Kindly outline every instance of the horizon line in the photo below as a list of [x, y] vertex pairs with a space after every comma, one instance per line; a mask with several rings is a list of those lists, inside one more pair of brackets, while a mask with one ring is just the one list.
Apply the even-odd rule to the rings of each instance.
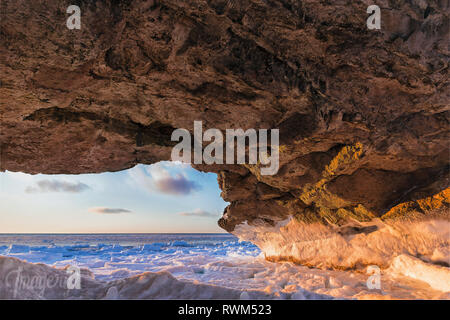
[[79, 232], [70, 233], [58, 232], [34, 232], [26, 233], [28, 232], [23, 233], [21, 232], [17, 233], [11, 232], [0, 232], [0, 235], [40, 235], [51, 234], [72, 235], [70, 234], [77, 235], [85, 235], [92, 234], [101, 235], [124, 234], [232, 234], [228, 232], [135, 232], [137, 233], [129, 232], [108, 232], [106, 233], [102, 232], [98, 233], [94, 232], [85, 233]]

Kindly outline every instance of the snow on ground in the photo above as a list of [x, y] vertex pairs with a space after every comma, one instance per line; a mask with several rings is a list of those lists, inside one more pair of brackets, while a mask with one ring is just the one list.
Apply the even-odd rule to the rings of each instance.
[[[24, 261], [8, 258], [0, 258], [0, 298], [11, 298], [14, 292], [6, 277], [20, 266], [30, 274], [49, 275], [54, 273], [63, 278], [68, 265], [75, 265], [85, 269], [84, 278], [85, 287], [80, 292], [54, 289], [46, 293], [30, 289], [14, 293], [16, 297], [47, 298], [60, 295], [67, 298], [176, 298], [193, 299], [202, 298], [217, 299], [222, 298], [239, 299], [244, 291], [248, 293], [250, 298], [269, 299], [320, 299], [327, 298], [350, 299], [418, 299], [449, 298], [448, 291], [449, 268], [436, 266], [408, 256], [399, 256], [389, 269], [382, 270], [380, 279], [381, 289], [369, 289], [367, 285], [368, 274], [363, 272], [322, 270], [286, 263], [274, 263], [266, 261], [258, 248], [247, 242], [240, 242], [231, 235], [115, 235], [19, 236], [8, 236], [0, 235], [0, 256], [14, 257]], [[23, 261], [46, 264], [35, 265]]]

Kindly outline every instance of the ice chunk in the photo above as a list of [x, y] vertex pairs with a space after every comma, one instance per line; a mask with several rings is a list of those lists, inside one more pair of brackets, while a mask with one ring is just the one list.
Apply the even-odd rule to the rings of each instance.
[[450, 269], [448, 268], [426, 263], [419, 259], [408, 255], [398, 255], [393, 261], [390, 268], [391, 271], [397, 273], [404, 275], [408, 277], [428, 283], [432, 288], [445, 292], [450, 291]]

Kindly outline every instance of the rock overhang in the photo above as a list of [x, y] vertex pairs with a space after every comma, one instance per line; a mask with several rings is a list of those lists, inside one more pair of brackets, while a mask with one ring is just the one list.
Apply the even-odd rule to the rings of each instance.
[[275, 176], [261, 176], [257, 165], [194, 165], [197, 169], [218, 173], [223, 198], [230, 203], [218, 225], [230, 232], [243, 225], [272, 228], [287, 219], [301, 223], [325, 225], [338, 234], [367, 233], [369, 221], [449, 219], [449, 173], [448, 6], [439, 1], [381, 4], [383, 27], [379, 30], [368, 30], [365, 23], [367, 16], [364, 2], [325, 4], [317, 0], [260, 2], [256, 1], [194, 1], [189, 3], [169, 1], [102, 2], [79, 2], [83, 18], [81, 30], [68, 30], [65, 26], [65, 3], [34, 1], [24, 7], [7, 0], [2, 4], [1, 87], [1, 169], [34, 173], [84, 173], [122, 170], [140, 163], [148, 164], [169, 159], [172, 146], [171, 133], [175, 128], [191, 128], [195, 120], [202, 120], [207, 128], [227, 129], [276, 128], [280, 129], [280, 170]]

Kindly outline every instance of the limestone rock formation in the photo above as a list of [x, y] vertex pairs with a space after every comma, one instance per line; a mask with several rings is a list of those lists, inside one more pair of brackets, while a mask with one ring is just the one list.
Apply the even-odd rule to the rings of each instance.
[[[375, 1], [381, 8], [382, 30], [368, 30], [366, 9], [373, 1], [266, 0], [201, 0], [71, 1], [81, 8], [81, 30], [70, 30], [66, 27], [67, 1], [4, 1], [0, 3], [1, 169], [31, 173], [80, 173], [114, 171], [170, 159], [172, 131], [176, 128], [193, 129], [193, 120], [202, 120], [205, 128], [280, 129], [280, 170], [275, 176], [261, 176], [255, 165], [197, 165], [197, 169], [218, 173], [223, 198], [230, 203], [219, 223], [222, 228], [256, 242], [272, 259], [288, 259], [320, 266], [352, 267], [359, 264], [383, 263], [399, 252], [431, 257], [435, 249], [448, 246], [449, 196], [449, 80], [448, 76], [449, 2], [441, 0]], [[406, 223], [432, 223], [440, 232], [423, 231], [417, 241], [404, 239], [415, 228], [403, 229]], [[380, 245], [386, 232], [392, 235], [391, 244]], [[364, 254], [351, 255], [365, 245]]]

